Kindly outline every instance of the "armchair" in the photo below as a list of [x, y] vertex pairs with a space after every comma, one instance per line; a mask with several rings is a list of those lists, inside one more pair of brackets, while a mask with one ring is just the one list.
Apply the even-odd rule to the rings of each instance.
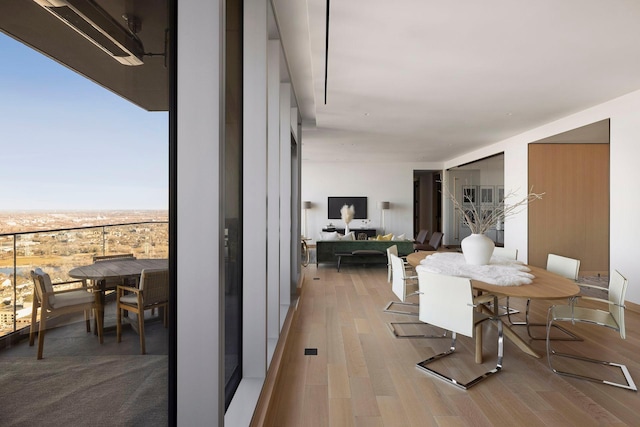
[[414, 251], [437, 251], [441, 244], [443, 237], [443, 232], [434, 232], [429, 240], [428, 244], [421, 243], [414, 243]]
[[[40, 310], [40, 319], [38, 333], [38, 341], [37, 360], [43, 359], [43, 349], [47, 320], [55, 316], [74, 313], [84, 312], [87, 332], [90, 332], [90, 323], [89, 319], [91, 310], [97, 313], [99, 304], [91, 288], [82, 280], [66, 281], [53, 284], [49, 275], [37, 267], [30, 272], [34, 285], [34, 296], [29, 337], [29, 345], [33, 347], [35, 339], [38, 307]], [[103, 342], [103, 330], [102, 319], [96, 313], [98, 338], [101, 345]], [[61, 290], [55, 290], [54, 286], [75, 284], [80, 286], [71, 289]]]
[[124, 312], [132, 312], [136, 314], [138, 323], [138, 329], [141, 354], [146, 354], [144, 330], [144, 311], [149, 309], [164, 308], [163, 318], [163, 322], [165, 329], [168, 325], [167, 320], [167, 309], [169, 297], [169, 273], [168, 269], [162, 269], [152, 270], [146, 269], [141, 272], [140, 284], [139, 288], [117, 285], [117, 343], [121, 342], [122, 330], [122, 318]]

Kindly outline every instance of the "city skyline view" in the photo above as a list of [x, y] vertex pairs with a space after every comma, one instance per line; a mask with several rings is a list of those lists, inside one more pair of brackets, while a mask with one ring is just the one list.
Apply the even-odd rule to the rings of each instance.
[[164, 112], [149, 112], [139, 107], [4, 34], [0, 32], [0, 51], [4, 55], [0, 66], [0, 103], [1, 145], [0, 211], [36, 211], [163, 210], [168, 209], [168, 114]]

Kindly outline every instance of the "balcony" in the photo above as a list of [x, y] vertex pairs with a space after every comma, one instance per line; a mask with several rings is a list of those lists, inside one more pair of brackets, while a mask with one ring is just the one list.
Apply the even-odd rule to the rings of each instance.
[[33, 295], [33, 284], [29, 274], [32, 269], [39, 267], [49, 273], [53, 283], [70, 280], [68, 273], [72, 268], [82, 265], [91, 264], [94, 256], [121, 253], [132, 253], [138, 258], [168, 258], [168, 221], [159, 221], [155, 222], [133, 222], [120, 224], [47, 230], [40, 230], [36, 232], [20, 232], [0, 234], [0, 338], [29, 328]]
[[86, 332], [83, 316], [60, 316], [48, 321], [43, 360], [36, 360], [37, 344], [32, 347], [27, 344], [34, 290], [29, 271], [39, 266], [50, 273], [53, 282], [69, 280], [68, 271], [73, 267], [92, 263], [93, 256], [132, 252], [137, 258], [168, 258], [168, 222], [160, 221], [59, 229], [25, 233], [0, 234], [0, 310], [2, 332], [0, 343], [0, 397], [3, 402], [3, 425], [34, 425], [40, 423], [52, 425], [167, 425], [168, 391], [168, 331], [157, 314], [145, 313], [145, 333], [147, 354], [141, 356], [138, 335], [127, 323], [120, 343], [116, 342], [115, 324], [116, 306], [113, 295], [106, 295], [104, 344], [100, 345], [93, 326], [90, 334]]

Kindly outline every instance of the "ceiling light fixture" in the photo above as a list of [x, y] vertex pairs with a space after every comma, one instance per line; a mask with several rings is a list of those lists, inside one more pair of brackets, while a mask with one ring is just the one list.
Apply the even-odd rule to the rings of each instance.
[[140, 20], [134, 17], [127, 15], [128, 30], [119, 24], [114, 18], [92, 0], [32, 0], [52, 14], [121, 64], [131, 66], [143, 65], [142, 58], [144, 54], [143, 45], [135, 33], [140, 27]]

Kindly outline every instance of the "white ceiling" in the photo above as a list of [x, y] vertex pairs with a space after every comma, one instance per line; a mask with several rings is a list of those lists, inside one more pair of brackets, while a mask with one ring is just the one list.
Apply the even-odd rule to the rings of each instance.
[[[310, 161], [379, 161], [442, 162], [640, 88], [640, 0], [398, 0], [352, 0], [331, 2], [327, 97], [324, 105], [324, 90], [326, 0], [272, 0], [303, 122], [303, 159]], [[144, 66], [126, 68], [105, 55], [30, 0], [0, 0], [0, 30], [31, 46], [148, 110], [168, 109], [167, 70], [162, 56], [145, 56]], [[127, 12], [142, 19], [141, 36], [146, 52], [163, 53], [166, 23], [166, 0], [96, 0], [118, 20]]]
[[469, 151], [504, 139], [640, 88], [640, 1], [634, 0], [457, 0], [453, 2], [430, 0], [355, 0], [331, 2], [330, 15], [327, 101], [324, 105], [324, 87], [326, 0], [273, 0], [283, 43], [303, 119], [303, 159], [323, 161], [357, 160], [362, 161], [409, 161], [442, 162]]

